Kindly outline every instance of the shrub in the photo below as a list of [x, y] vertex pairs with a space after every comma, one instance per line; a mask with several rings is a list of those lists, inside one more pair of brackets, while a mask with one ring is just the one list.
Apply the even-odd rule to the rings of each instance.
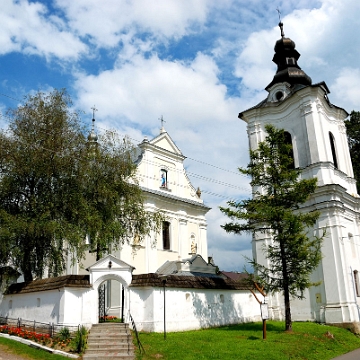
[[62, 340], [66, 340], [70, 339], [71, 335], [69, 329], [66, 327], [62, 328], [59, 332], [59, 338]]
[[83, 326], [81, 326], [76, 333], [75, 337], [72, 342], [73, 348], [73, 350], [80, 354], [81, 354], [85, 351], [87, 343], [87, 333], [88, 333], [85, 327]]

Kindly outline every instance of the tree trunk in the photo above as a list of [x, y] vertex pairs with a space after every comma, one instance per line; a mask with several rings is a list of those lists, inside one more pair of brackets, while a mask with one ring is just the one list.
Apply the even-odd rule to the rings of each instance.
[[22, 268], [21, 270], [23, 274], [25, 283], [26, 282], [30, 282], [33, 281], [33, 277], [31, 269], [30, 262], [25, 259], [24, 259]]
[[27, 236], [24, 240], [24, 245], [22, 249], [23, 252], [21, 260], [21, 269], [20, 269], [23, 274], [25, 282], [29, 282], [33, 281], [32, 266], [31, 267], [32, 262], [31, 253], [31, 240]]
[[289, 280], [287, 267], [286, 256], [284, 245], [282, 239], [282, 231], [278, 232], [280, 243], [279, 241], [280, 245], [281, 259], [282, 265], [283, 287], [284, 294], [285, 316], [285, 331], [292, 331], [292, 327], [291, 310], [290, 303], [289, 284]]
[[285, 331], [292, 331], [292, 320], [291, 316], [290, 299], [288, 287], [287, 283], [285, 287], [284, 285], [284, 293], [285, 311]]

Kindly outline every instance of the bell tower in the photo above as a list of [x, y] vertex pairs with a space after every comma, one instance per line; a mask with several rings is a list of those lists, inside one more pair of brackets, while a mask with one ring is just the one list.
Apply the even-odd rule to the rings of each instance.
[[[314, 282], [321, 282], [319, 286], [310, 288], [305, 300], [292, 300], [293, 319], [298, 320], [311, 320], [330, 323], [338, 323], [360, 321], [360, 286], [357, 274], [360, 268], [359, 199], [354, 178], [344, 122], [348, 115], [345, 110], [331, 103], [328, 96], [330, 92], [325, 82], [313, 84], [311, 78], [297, 65], [300, 55], [295, 48], [295, 43], [284, 35], [283, 25], [280, 21], [281, 38], [275, 44], [273, 61], [278, 67], [273, 79], [265, 89], [268, 93], [268, 97], [255, 106], [239, 114], [239, 118], [246, 122], [250, 149], [254, 150], [266, 138], [265, 125], [271, 124], [278, 128], [284, 129], [293, 148], [294, 166], [302, 170], [301, 177], [306, 178], [317, 177], [318, 187], [315, 193], [301, 209], [305, 212], [318, 210], [321, 214], [315, 228], [309, 230], [309, 235], [317, 234], [326, 229], [326, 234], [322, 249], [323, 258], [321, 264], [311, 277]], [[253, 257], [265, 266], [268, 260], [264, 257], [262, 246], [272, 239], [264, 237], [253, 239]], [[273, 317], [281, 316], [281, 297], [270, 298], [270, 306], [273, 311]]]

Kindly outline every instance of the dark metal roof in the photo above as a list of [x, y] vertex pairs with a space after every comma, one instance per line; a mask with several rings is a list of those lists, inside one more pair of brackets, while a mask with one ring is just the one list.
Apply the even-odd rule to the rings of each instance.
[[17, 283], [10, 285], [6, 293], [7, 294], [14, 294], [27, 293], [41, 291], [54, 290], [66, 287], [69, 288], [90, 288], [89, 275], [67, 275], [63, 276], [36, 280], [28, 283], [25, 282], [21, 283]]
[[132, 281], [130, 287], [164, 287], [164, 280], [166, 280], [165, 286], [173, 288], [196, 289], [211, 289], [234, 290], [248, 290], [247, 286], [243, 283], [234, 281], [230, 279], [226, 279], [219, 277], [198, 276], [194, 274], [194, 276], [187, 276], [169, 275], [165, 277], [154, 273], [149, 274], [133, 275]]
[[228, 278], [229, 278], [235, 281], [241, 281], [248, 278], [249, 275], [246, 273], [231, 272], [221, 271], [222, 274]]
[[280, 21], [279, 26], [281, 30], [281, 39], [276, 42], [274, 49], [275, 53], [272, 61], [277, 65], [277, 71], [272, 81], [266, 88], [266, 90], [270, 89], [274, 84], [286, 82], [292, 85], [300, 84], [305, 85], [311, 85], [312, 81], [310, 77], [301, 69], [297, 62], [300, 56], [298, 52], [295, 48], [295, 43], [290, 38], [286, 38], [283, 32], [283, 25]]

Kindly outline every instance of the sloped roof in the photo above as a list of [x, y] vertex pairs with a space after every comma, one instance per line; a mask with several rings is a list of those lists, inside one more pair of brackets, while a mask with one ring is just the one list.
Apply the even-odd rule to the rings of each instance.
[[234, 290], [247, 290], [247, 288], [244, 284], [240, 282], [236, 282], [230, 279], [225, 279], [221, 277], [188, 276], [169, 275], [165, 277], [154, 273], [149, 274], [133, 275], [133, 278], [130, 287], [164, 287], [164, 281], [166, 278], [166, 287], [176, 288], [195, 289], [211, 289]]
[[52, 278], [40, 279], [27, 283], [25, 282], [21, 283], [17, 283], [10, 285], [6, 293], [7, 294], [14, 294], [27, 293], [41, 291], [53, 290], [63, 288], [65, 287], [70, 288], [90, 288], [91, 286], [89, 279], [89, 275], [67, 275], [63, 276], [57, 277]]
[[237, 282], [247, 278], [249, 274], [245, 273], [231, 272], [221, 271], [222, 274], [228, 278], [232, 280], [237, 281]]
[[190, 258], [181, 260], [173, 261], [166, 261], [155, 273], [163, 276], [166, 275], [192, 276], [197, 275], [197, 276], [214, 277], [220, 277], [217, 274], [217, 268], [213, 263], [208, 263], [204, 260], [200, 254], [193, 254]]

